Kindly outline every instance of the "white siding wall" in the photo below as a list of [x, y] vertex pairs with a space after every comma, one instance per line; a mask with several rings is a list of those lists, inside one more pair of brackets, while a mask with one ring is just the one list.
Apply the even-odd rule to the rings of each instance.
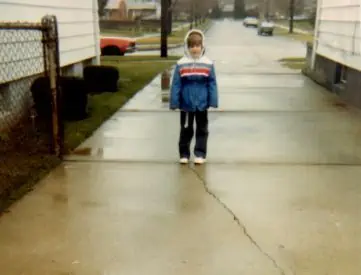
[[63, 66], [79, 62], [83, 60], [95, 57], [99, 55], [99, 34], [97, 8], [97, 0], [0, 0], [0, 21], [22, 21], [39, 22], [44, 15], [48, 14], [57, 15], [60, 41], [60, 60], [61, 66]]
[[360, 6], [361, 0], [318, 0], [320, 5], [319, 16], [319, 23], [318, 28], [316, 31], [316, 37], [318, 42], [316, 48], [316, 52], [335, 61], [356, 69], [361, 70], [361, 39], [360, 16], [361, 10]]

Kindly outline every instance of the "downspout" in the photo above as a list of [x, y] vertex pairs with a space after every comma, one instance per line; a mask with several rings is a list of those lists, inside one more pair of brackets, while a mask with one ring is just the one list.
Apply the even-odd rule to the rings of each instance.
[[315, 21], [314, 36], [313, 46], [312, 50], [311, 63], [311, 69], [314, 70], [315, 66], [315, 64], [316, 54], [319, 42], [319, 28], [321, 20], [322, 1], [323, 0], [317, 0], [316, 17]]
[[93, 29], [95, 45], [95, 52], [96, 54], [95, 61], [96, 64], [93, 65], [99, 65], [100, 63], [100, 33], [99, 22], [98, 5], [98, 1], [96, 0], [92, 0], [93, 2]]
[[[359, 15], [358, 22], [360, 25], [361, 21], [361, 0], [359, 0]], [[361, 28], [359, 28], [358, 31], [358, 37], [361, 37]], [[359, 49], [358, 50], [360, 54], [361, 52], [361, 42], [359, 45]], [[359, 67], [356, 69], [360, 70], [361, 68], [360, 64]], [[355, 49], [355, 52], [357, 52], [357, 49]], [[355, 40], [355, 37], [354, 38]]]

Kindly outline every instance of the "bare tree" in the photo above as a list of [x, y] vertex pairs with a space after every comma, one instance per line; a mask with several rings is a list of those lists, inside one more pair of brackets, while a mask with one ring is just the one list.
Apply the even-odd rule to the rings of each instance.
[[162, 0], [161, 3], [161, 48], [161, 57], [165, 58], [168, 57], [168, 43], [167, 39], [168, 35], [169, 20], [169, 13], [171, 5], [171, 0]]
[[161, 21], [161, 57], [168, 57], [168, 45], [167, 36], [171, 33], [172, 27], [172, 16], [176, 13], [183, 12], [188, 13], [191, 20], [191, 27], [193, 27], [193, 23], [194, 21], [196, 26], [203, 18], [209, 14], [209, 10], [213, 7], [218, 0], [162, 0], [161, 3], [162, 10]]
[[105, 12], [105, 8], [108, 2], [108, 0], [98, 0], [98, 12], [99, 16], [103, 16]]
[[245, 15], [245, 5], [244, 0], [235, 0], [234, 5], [234, 18], [239, 19], [239, 18], [243, 18]]
[[293, 2], [290, 0], [270, 0], [268, 1], [272, 1], [272, 9], [271, 7], [272, 12], [278, 12], [289, 17], [290, 17], [291, 13], [290, 7], [293, 6], [294, 11], [293, 11], [295, 15], [303, 13], [304, 7], [304, 0], [293, 0]]

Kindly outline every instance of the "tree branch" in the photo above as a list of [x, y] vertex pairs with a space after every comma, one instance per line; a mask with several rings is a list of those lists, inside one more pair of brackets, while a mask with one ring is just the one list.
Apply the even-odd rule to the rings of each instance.
[[168, 11], [168, 12], [172, 11], [174, 7], [175, 7], [178, 2], [178, 0], [172, 0], [172, 4], [169, 6]]

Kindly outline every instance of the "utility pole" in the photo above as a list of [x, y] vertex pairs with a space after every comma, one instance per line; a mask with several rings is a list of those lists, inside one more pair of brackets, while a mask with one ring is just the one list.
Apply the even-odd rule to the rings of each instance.
[[167, 41], [168, 31], [169, 24], [168, 19], [170, 5], [170, 0], [161, 0], [161, 57], [163, 58], [167, 58], [168, 56], [168, 45]]
[[191, 20], [190, 25], [190, 29], [193, 29], [194, 25], [195, 13], [195, 0], [191, 0], [191, 9], [190, 22]]
[[170, 35], [172, 32], [172, 27], [173, 23], [172, 25], [173, 17], [172, 19], [173, 15], [172, 0], [168, 0], [168, 7], [167, 22], [168, 22], [167, 25], [168, 30], [167, 31], [167, 35]]
[[265, 0], [265, 14], [264, 16], [267, 21], [269, 19], [270, 9], [270, 0]]
[[290, 34], [293, 33], [294, 24], [294, 20], [295, 4], [295, 0], [290, 0], [289, 5], [289, 32]]

